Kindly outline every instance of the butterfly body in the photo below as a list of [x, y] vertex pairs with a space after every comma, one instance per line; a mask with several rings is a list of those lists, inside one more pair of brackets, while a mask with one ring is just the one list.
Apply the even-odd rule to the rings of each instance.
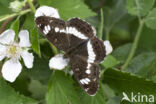
[[38, 28], [44, 35], [47, 39], [59, 49], [65, 52], [64, 57], [69, 59], [69, 63], [71, 66], [75, 77], [80, 84], [83, 89], [90, 95], [95, 95], [98, 89], [99, 77], [99, 68], [98, 64], [102, 62], [107, 54], [106, 46], [103, 41], [97, 38], [95, 29], [89, 24], [86, 22], [78, 18], [72, 18], [70, 19], [66, 22], [60, 19], [52, 17], [44, 16], [40, 16], [35, 19], [36, 26], [38, 27]]

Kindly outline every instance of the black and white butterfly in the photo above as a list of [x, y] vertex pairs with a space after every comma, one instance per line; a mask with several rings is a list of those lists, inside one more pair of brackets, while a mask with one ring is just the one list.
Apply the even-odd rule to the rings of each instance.
[[83, 89], [90, 95], [95, 95], [98, 89], [99, 83], [99, 68], [98, 64], [102, 62], [106, 56], [107, 54], [111, 53], [112, 49], [111, 45], [110, 45], [109, 41], [107, 41], [103, 42], [103, 41], [97, 38], [95, 29], [88, 23], [78, 18], [72, 18], [67, 21], [62, 20], [58, 18], [52, 16], [48, 16], [45, 14], [37, 16], [36, 15], [35, 22], [37, 27], [46, 38], [54, 45], [59, 49], [65, 52], [65, 54], [61, 56], [56, 57], [52, 59], [56, 67], [60, 65], [61, 68], [61, 61], [59, 65], [56, 59], [60, 60], [58, 59], [61, 57], [67, 61], [68, 58], [69, 64], [70, 64], [75, 77]]

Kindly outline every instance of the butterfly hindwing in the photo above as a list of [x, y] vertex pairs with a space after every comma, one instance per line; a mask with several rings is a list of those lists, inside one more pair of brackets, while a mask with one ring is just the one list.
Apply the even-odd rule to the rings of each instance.
[[99, 64], [100, 63], [103, 61], [106, 56], [106, 48], [104, 47], [106, 47], [103, 42], [103, 41], [97, 38], [98, 37], [94, 37], [90, 40], [91, 42], [91, 46], [92, 44], [93, 51], [96, 56], [95, 57], [95, 61], [94, 62]]
[[81, 57], [79, 56], [74, 56], [70, 58], [70, 64], [71, 66], [75, 77], [83, 89], [90, 95], [95, 95], [98, 89], [99, 75], [99, 69], [98, 65], [94, 64], [90, 64], [90, 68], [88, 69], [87, 70], [88, 62]]
[[96, 61], [96, 53], [94, 51], [97, 49], [94, 49], [93, 42], [94, 44], [94, 39], [89, 39], [89, 40], [84, 42], [77, 47], [75, 51], [74, 49], [73, 52], [72, 51], [69, 57], [70, 57], [70, 64], [74, 73], [75, 78], [76, 78], [82, 87], [89, 95], [93, 95], [97, 92], [98, 88], [99, 76], [99, 69], [98, 64], [94, 61]]

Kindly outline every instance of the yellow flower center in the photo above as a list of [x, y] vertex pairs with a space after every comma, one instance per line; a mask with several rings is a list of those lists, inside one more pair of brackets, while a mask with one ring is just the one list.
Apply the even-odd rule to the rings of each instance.
[[21, 48], [17, 43], [13, 43], [9, 45], [7, 49], [7, 56], [8, 58], [12, 58], [16, 60], [20, 58]]
[[17, 46], [12, 45], [12, 46], [9, 47], [9, 53], [13, 55], [17, 53]]

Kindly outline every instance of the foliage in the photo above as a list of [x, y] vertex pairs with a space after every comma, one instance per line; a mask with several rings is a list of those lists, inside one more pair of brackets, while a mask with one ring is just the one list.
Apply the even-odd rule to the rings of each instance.
[[[20, 30], [25, 29], [29, 31], [32, 46], [30, 49], [34, 55], [34, 64], [33, 68], [28, 70], [26, 67], [23, 68], [22, 73], [16, 81], [12, 84], [8, 82], [3, 79], [0, 72], [0, 104], [68, 104], [119, 104], [123, 103], [121, 100], [124, 92], [130, 97], [131, 92], [135, 93], [135, 94], [139, 93], [148, 95], [151, 94], [156, 97], [156, 29], [156, 11], [155, 0], [38, 0], [35, 2], [31, 2], [31, 0], [22, 0], [26, 2], [25, 8], [24, 8], [18, 12], [13, 12], [9, 6], [12, 0], [0, 0], [0, 32], [10, 28], [14, 30], [16, 34], [15, 40], [17, 40], [18, 34]], [[61, 19], [66, 20], [73, 17], [78, 17], [87, 21], [96, 28], [98, 37], [103, 40], [109, 40], [113, 47], [113, 51], [111, 55], [106, 56], [105, 60], [99, 65], [100, 69], [100, 75], [99, 90], [95, 96], [90, 96], [84, 92], [76, 80], [73, 76], [69, 74], [70, 66], [61, 71], [50, 70], [49, 66], [48, 66], [50, 58], [61, 51], [56, 49], [53, 45], [49, 43], [37, 29], [34, 22], [34, 15], [35, 9], [43, 5], [51, 6], [57, 9], [61, 17]], [[3, 60], [0, 64], [0, 68], [3, 66]], [[131, 104], [135, 104], [135, 102], [131, 102]]]
[[0, 98], [0, 103], [3, 104], [11, 104], [9, 103], [18, 104], [22, 104], [20, 103], [29, 104], [36, 104], [38, 103], [34, 100], [30, 98], [24, 97], [25, 96], [18, 94], [20, 93], [15, 92], [13, 88], [11, 88], [1, 77], [0, 80], [0, 86], [1, 84], [0, 89], [0, 93], [1, 91]]

